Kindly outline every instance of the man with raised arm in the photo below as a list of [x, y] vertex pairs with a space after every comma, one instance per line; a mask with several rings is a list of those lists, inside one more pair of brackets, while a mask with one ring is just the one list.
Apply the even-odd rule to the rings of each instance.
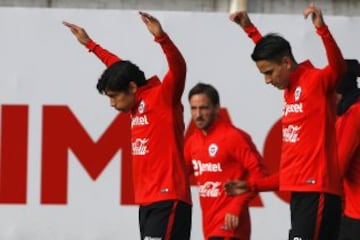
[[279, 173], [267, 179], [269, 181], [230, 182], [225, 186], [229, 194], [238, 194], [247, 190], [260, 191], [264, 188], [276, 190], [278, 186], [280, 191], [287, 191], [291, 192], [290, 208], [291, 212], [291, 228], [289, 234], [289, 240], [337, 240], [341, 211], [341, 201], [342, 187], [341, 174], [338, 166], [336, 136], [335, 131], [335, 121], [336, 117], [334, 96], [337, 83], [346, 70], [346, 65], [340, 50], [325, 23], [320, 9], [311, 3], [303, 12], [305, 18], [311, 17], [317, 33], [321, 38], [326, 50], [328, 65], [322, 69], [315, 68], [309, 60], [298, 64], [292, 53], [290, 44], [287, 40], [276, 34], [269, 34], [262, 37], [258, 30], [251, 22], [246, 12], [237, 12], [230, 15], [230, 19], [242, 27], [247, 34], [256, 44], [251, 57], [265, 78], [265, 82], [283, 91], [285, 104], [283, 108], [282, 125], [282, 136], [281, 157]]
[[139, 221], [141, 240], [158, 239], [185, 240], [190, 238], [191, 222], [191, 200], [189, 183], [183, 156], [183, 135], [184, 131], [183, 114], [183, 107], [181, 103], [181, 97], [184, 89], [186, 73], [186, 64], [182, 55], [169, 37], [163, 30], [158, 20], [154, 17], [144, 12], [140, 12], [140, 17], [150, 32], [154, 36], [155, 42], [159, 43], [166, 57], [169, 69], [161, 82], [156, 75], [146, 80], [143, 72], [134, 64], [129, 61], [124, 60], [112, 53], [104, 49], [90, 38], [84, 29], [71, 23], [64, 22], [81, 44], [96, 55], [107, 67], [98, 81], [97, 88], [100, 93], [108, 96], [112, 107], [119, 111], [130, 112], [131, 118], [133, 172], [135, 193], [135, 202], [140, 205], [139, 212]]

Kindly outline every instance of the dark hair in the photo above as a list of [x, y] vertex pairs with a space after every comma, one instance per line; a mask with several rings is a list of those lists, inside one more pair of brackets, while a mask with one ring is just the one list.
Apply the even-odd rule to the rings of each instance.
[[102, 94], [107, 90], [112, 91], [129, 91], [129, 82], [134, 81], [137, 86], [141, 86], [147, 83], [144, 73], [134, 64], [129, 61], [118, 61], [113, 64], [106, 69], [102, 74], [98, 81], [97, 86], [98, 91]]
[[261, 60], [265, 60], [274, 62], [279, 63], [281, 62], [284, 56], [289, 56], [294, 61], [295, 61], [292, 53], [291, 47], [288, 41], [279, 35], [274, 33], [270, 33], [270, 34], [265, 35], [256, 45], [252, 54], [251, 57], [255, 62]]
[[346, 58], [347, 70], [341, 81], [339, 82], [337, 87], [336, 92], [341, 94], [344, 95], [347, 93], [351, 92], [353, 90], [358, 88], [357, 83], [357, 77], [360, 76], [360, 66], [358, 60], [354, 59], [347, 59]]
[[206, 94], [209, 98], [211, 101], [213, 105], [220, 105], [220, 101], [218, 92], [212, 85], [208, 84], [201, 83], [197, 83], [189, 92], [188, 98], [189, 102], [190, 100], [193, 95], [200, 94]]

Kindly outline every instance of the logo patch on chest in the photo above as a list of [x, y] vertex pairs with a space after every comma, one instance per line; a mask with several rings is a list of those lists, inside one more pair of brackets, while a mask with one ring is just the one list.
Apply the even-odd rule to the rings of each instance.
[[139, 102], [138, 111], [141, 115], [142, 114], [145, 112], [145, 105], [146, 107], [144, 100], [141, 100], [140, 104]]
[[302, 91], [302, 89], [299, 85], [295, 90], [294, 95], [294, 100], [297, 101], [300, 99]]
[[217, 153], [218, 151], [218, 146], [216, 144], [212, 143], [212, 145], [211, 143], [208, 149], [208, 152], [210, 157], [214, 157]]

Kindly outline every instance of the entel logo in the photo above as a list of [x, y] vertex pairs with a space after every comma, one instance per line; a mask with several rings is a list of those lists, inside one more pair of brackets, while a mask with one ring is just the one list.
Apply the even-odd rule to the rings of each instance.
[[303, 113], [303, 104], [301, 103], [297, 104], [285, 104], [284, 108], [283, 109], [283, 115], [286, 116], [290, 113]]
[[221, 164], [219, 163], [202, 163], [201, 160], [194, 160], [196, 159], [192, 160], [194, 170], [194, 174], [195, 176], [199, 176], [205, 172], [222, 172]]
[[149, 125], [149, 122], [146, 115], [142, 116], [137, 116], [132, 118], [131, 121], [131, 127], [133, 128], [135, 126], [144, 126]]
[[[125, 113], [118, 114], [96, 141], [92, 139], [68, 106], [43, 105], [42, 110], [41, 132], [42, 136], [39, 148], [41, 152], [39, 161], [41, 170], [40, 183], [40, 204], [59, 204], [66, 205], [68, 200], [68, 174], [68, 155], [70, 149], [93, 181], [97, 180], [116, 153], [120, 152], [121, 167], [119, 171], [120, 175], [119, 189], [119, 204], [126, 205], [134, 205], [131, 144], [131, 122], [130, 115]], [[0, 204], [18, 204], [27, 205], [28, 175], [29, 119], [29, 105], [0, 105], [0, 165]], [[281, 122], [277, 121], [266, 138], [264, 150], [264, 164], [270, 173], [276, 172], [279, 166], [281, 139]], [[263, 207], [262, 200], [257, 196], [251, 201], [250, 206]], [[289, 194], [275, 193], [284, 201], [289, 202]], [[220, 113], [224, 118], [230, 121], [230, 117], [226, 109], [221, 109]], [[186, 132], [187, 138], [195, 127], [191, 121]], [[191, 183], [196, 184], [193, 178]]]

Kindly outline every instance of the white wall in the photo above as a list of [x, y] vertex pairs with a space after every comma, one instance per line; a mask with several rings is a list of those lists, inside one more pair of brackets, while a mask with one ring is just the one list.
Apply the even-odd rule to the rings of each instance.
[[[28, 177], [27, 202], [25, 205], [0, 204], [0, 239], [14, 240], [27, 239], [79, 239], [139, 239], [137, 216], [137, 207], [119, 206], [119, 156], [114, 156], [114, 161], [108, 166], [97, 181], [92, 182], [73, 154], [69, 154], [69, 197], [67, 205], [40, 205], [40, 189], [41, 121], [43, 105], [66, 105], [72, 110], [84, 127], [93, 138], [97, 139], [112, 120], [116, 114], [109, 106], [108, 100], [97, 93], [95, 87], [96, 81], [104, 67], [98, 60], [84, 49], [61, 23], [63, 19], [82, 25], [95, 40], [122, 57], [136, 62], [145, 72], [148, 77], [154, 74], [162, 76], [167, 68], [160, 47], [155, 43], [135, 11], [105, 10], [35, 9], [0, 8], [0, 45], [2, 49], [0, 56], [0, 104], [27, 104], [30, 110], [29, 121]], [[189, 110], [187, 103], [187, 92], [198, 81], [208, 82], [217, 87], [221, 95], [222, 106], [228, 109], [235, 124], [249, 132], [261, 152], [265, 137], [273, 123], [280, 117], [282, 102], [281, 92], [264, 84], [263, 80], [249, 56], [253, 48], [253, 44], [238, 27], [232, 24], [225, 13], [151, 12], [160, 19], [165, 29], [184, 54], [188, 65], [187, 85], [183, 99], [185, 107], [185, 123], [190, 121]], [[310, 21], [305, 21], [301, 15], [254, 15], [250, 17], [263, 33], [271, 31], [279, 32], [292, 43], [295, 56], [300, 61], [310, 57], [315, 65], [321, 67], [325, 65], [324, 48]], [[253, 226], [252, 239], [286, 239], [289, 226], [289, 207], [272, 193], [260, 194], [265, 207], [251, 209]], [[360, 23], [360, 18], [340, 17], [324, 17], [347, 58], [359, 58], [360, 54], [360, 35], [356, 30]], [[194, 221], [191, 239], [202, 239], [200, 215], [196, 191], [194, 187]]]

